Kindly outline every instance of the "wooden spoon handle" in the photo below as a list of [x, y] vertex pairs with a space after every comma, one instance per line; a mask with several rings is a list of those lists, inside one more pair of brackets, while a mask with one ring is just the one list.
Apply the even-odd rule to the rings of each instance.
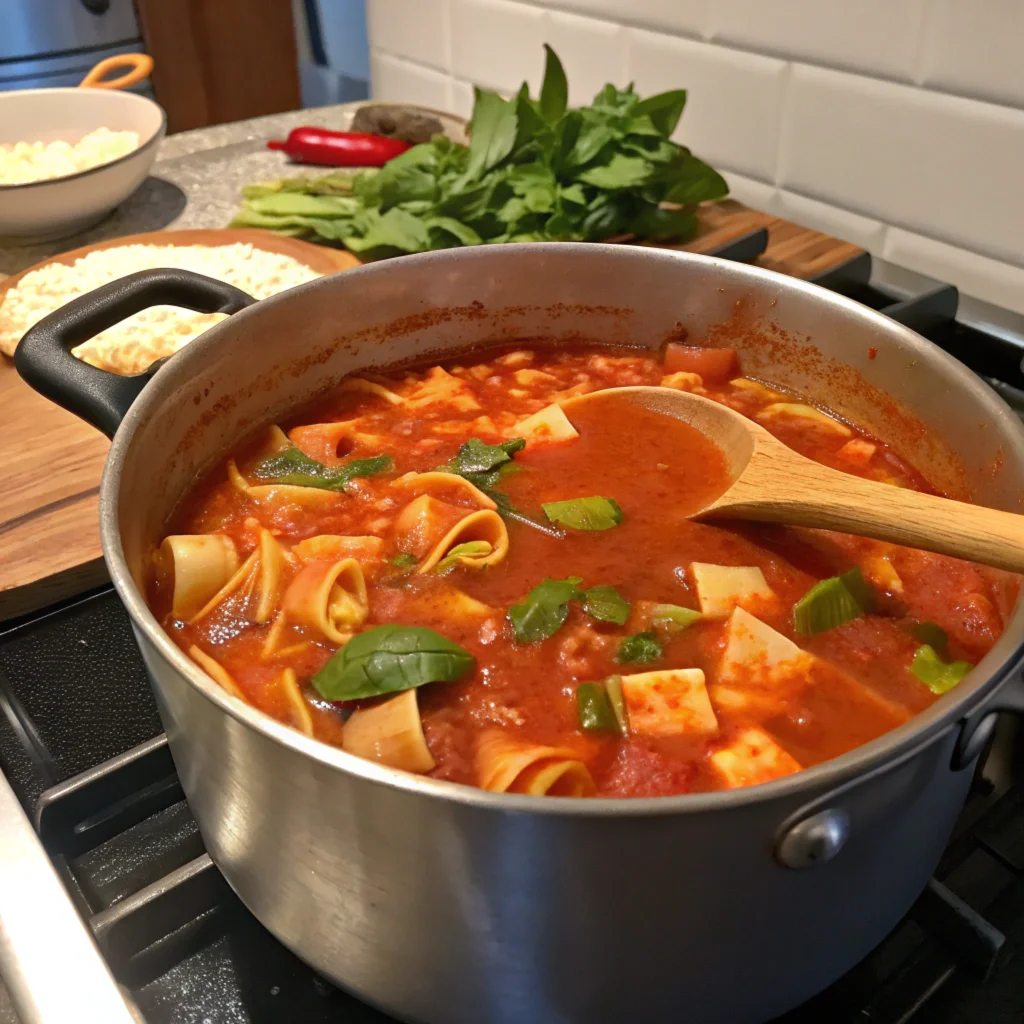
[[766, 467], [764, 473], [747, 473], [699, 518], [731, 517], [779, 522], [791, 525], [831, 529], [949, 555], [1017, 572], [1024, 572], [1024, 516], [965, 503], [860, 478], [799, 458], [785, 460], [785, 473], [778, 472], [779, 466]]

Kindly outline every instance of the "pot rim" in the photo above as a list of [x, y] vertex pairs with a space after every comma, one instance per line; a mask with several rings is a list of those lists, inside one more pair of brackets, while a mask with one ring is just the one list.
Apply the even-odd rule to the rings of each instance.
[[[980, 707], [1024, 661], [1024, 595], [1019, 599], [1009, 623], [991, 650], [956, 688], [899, 727], [840, 756], [768, 783], [736, 789], [653, 797], [580, 799], [495, 793], [467, 785], [425, 777], [380, 765], [298, 732], [225, 691], [199, 668], [171, 639], [153, 615], [128, 570], [120, 535], [118, 496], [123, 465], [137, 430], [173, 384], [197, 372], [223, 333], [238, 321], [253, 322], [269, 304], [298, 302], [309, 290], [336, 287], [337, 275], [328, 275], [265, 299], [207, 330], [160, 369], [128, 411], [114, 438], [105, 466], [99, 494], [101, 543], [111, 579], [136, 628], [172, 668], [214, 705], [244, 726], [329, 768], [369, 782], [442, 801], [451, 801], [489, 811], [512, 811], [541, 815], [628, 818], [712, 812], [814, 792], [814, 800], [832, 788], [897, 761], [914, 749], [928, 746]], [[682, 251], [595, 243], [516, 243], [493, 247], [465, 247], [402, 257], [401, 262], [439, 263], [438, 273], [454, 262], [521, 256], [555, 247], [582, 259], [598, 254], [637, 262], [672, 261], [681, 266], [712, 263], [728, 270], [729, 276], [807, 295], [812, 301], [834, 306], [910, 346], [921, 359], [943, 362], [959, 379], [957, 385], [971, 393], [1024, 459], [1024, 425], [995, 392], [945, 351], [897, 322], [861, 304], [803, 280], [740, 263]], [[384, 261], [346, 271], [343, 280], [396, 271], [394, 262]]]

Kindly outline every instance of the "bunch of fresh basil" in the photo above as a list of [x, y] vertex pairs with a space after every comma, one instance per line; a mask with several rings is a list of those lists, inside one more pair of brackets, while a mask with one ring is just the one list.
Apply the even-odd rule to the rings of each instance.
[[696, 230], [695, 204], [725, 196], [729, 189], [719, 173], [670, 139], [685, 106], [686, 90], [673, 90], [642, 99], [632, 89], [606, 85], [588, 107], [569, 110], [567, 78], [556, 53], [549, 47], [540, 99], [531, 98], [526, 84], [508, 101], [492, 91], [476, 89], [468, 148], [440, 135], [395, 157], [378, 172], [362, 172], [351, 178], [351, 193], [343, 194], [344, 176], [335, 172], [322, 186], [318, 179], [301, 179], [245, 189], [245, 203], [232, 224], [305, 235], [340, 244], [368, 258], [486, 243], [561, 240], [601, 240], [629, 235], [650, 240], [687, 240]]

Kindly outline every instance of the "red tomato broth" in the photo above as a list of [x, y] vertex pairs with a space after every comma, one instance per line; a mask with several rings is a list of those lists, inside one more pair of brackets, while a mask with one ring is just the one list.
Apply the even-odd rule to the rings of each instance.
[[[555, 401], [604, 387], [661, 383], [669, 368], [647, 351], [579, 346], [554, 348], [485, 351], [442, 364], [458, 383], [459, 402], [413, 404], [424, 380], [443, 377], [428, 367], [367, 376], [402, 395], [406, 402], [395, 406], [365, 392], [339, 391], [289, 420], [295, 427], [357, 419], [358, 431], [337, 444], [312, 428], [294, 433], [293, 440], [304, 453], [330, 466], [385, 453], [393, 456], [394, 472], [350, 481], [348, 493], [312, 507], [290, 502], [258, 506], [230, 484], [223, 464], [206, 476], [173, 514], [170, 533], [230, 535], [242, 560], [256, 547], [260, 523], [286, 545], [320, 534], [380, 536], [384, 541], [384, 563], [366, 566], [370, 613], [362, 628], [389, 622], [430, 627], [472, 652], [476, 669], [458, 682], [429, 684], [418, 691], [420, 714], [436, 777], [477, 785], [473, 745], [483, 729], [503, 729], [532, 743], [571, 749], [587, 765], [600, 796], [650, 796], [720, 788], [724, 784], [708, 757], [749, 724], [763, 728], [804, 767], [838, 755], [882, 734], [937, 699], [907, 668], [918, 644], [907, 628], [910, 619], [935, 621], [950, 635], [950, 656], [978, 660], [1001, 633], [1007, 576], [944, 557], [836, 534], [745, 524], [734, 528], [689, 522], [687, 514], [710, 501], [726, 487], [725, 459], [710, 441], [683, 423], [635, 408], [620, 417], [584, 404], [569, 411], [578, 439], [523, 449], [498, 486], [517, 506], [539, 517], [541, 503], [599, 494], [617, 500], [624, 519], [615, 529], [554, 537], [508, 521], [509, 553], [501, 565], [481, 570], [459, 567], [442, 577], [403, 573], [388, 562], [404, 549], [391, 531], [394, 519], [412, 498], [391, 484], [398, 476], [442, 466], [472, 436], [491, 444], [513, 435], [516, 423]], [[717, 705], [718, 735], [658, 738], [583, 732], [578, 725], [575, 694], [578, 684], [616, 674], [671, 668], [700, 668], [711, 685], [725, 644], [725, 621], [706, 619], [662, 641], [663, 656], [654, 663], [622, 665], [615, 658], [622, 638], [645, 628], [637, 601], [698, 606], [687, 566], [694, 561], [760, 567], [775, 597], [753, 614], [819, 658], [806, 687], [768, 714], [735, 713]], [[194, 643], [226, 668], [251, 703], [287, 723], [294, 718], [276, 683], [283, 666], [293, 667], [312, 710], [314, 735], [340, 746], [345, 714], [319, 698], [307, 683], [337, 648], [301, 627], [289, 626], [291, 641], [314, 641], [285, 659], [259, 659], [270, 625], [240, 620], [229, 603], [196, 624], [176, 623], [169, 611], [171, 587], [156, 573], [150, 599], [172, 638], [187, 651]], [[624, 627], [595, 621], [573, 603], [565, 625], [546, 641], [517, 644], [504, 613], [544, 578], [583, 577], [583, 587], [610, 583], [634, 606]], [[882, 557], [903, 582], [900, 594], [879, 587], [880, 611], [812, 637], [794, 636], [791, 606], [819, 580], [857, 565], [868, 571]], [[836, 468], [915, 489], [930, 490], [924, 478], [873, 437], [874, 452], [854, 466], [839, 453], [843, 443], [864, 436], [780, 418], [763, 424], [794, 449]], [[742, 388], [723, 380], [701, 391], [753, 417], [773, 403], [799, 400], [752, 384]], [[451, 619], [442, 599], [452, 585], [493, 610], [483, 621]], [[260, 459], [259, 439], [234, 453], [243, 475]]]

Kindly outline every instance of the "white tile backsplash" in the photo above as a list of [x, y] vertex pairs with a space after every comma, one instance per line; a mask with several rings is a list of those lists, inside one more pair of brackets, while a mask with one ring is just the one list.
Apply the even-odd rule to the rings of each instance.
[[1020, 201], [1024, 167], [1024, 111], [805, 65], [794, 65], [777, 182], [782, 186], [1001, 260], [1024, 264], [1024, 205]]
[[393, 102], [411, 102], [431, 108], [443, 110], [449, 108], [449, 80], [447, 76], [432, 69], [379, 51], [371, 47], [370, 65], [372, 94], [375, 99]]
[[547, 18], [543, 9], [508, 0], [451, 0], [451, 51], [452, 71], [479, 84], [506, 91], [513, 91], [526, 79], [532, 90], [538, 90], [542, 78], [544, 63], [543, 44], [546, 40]]
[[889, 228], [880, 255], [891, 262], [956, 285], [965, 293], [1002, 307], [1024, 313], [1024, 269], [999, 261], [898, 228]]
[[1024, 55], [1024, 0], [640, 0], [367, 0], [374, 96], [442, 107], [469, 116], [473, 83], [511, 93], [525, 77], [536, 91], [542, 78], [544, 41], [558, 49], [569, 74], [572, 104], [586, 103], [608, 79], [622, 85], [633, 79], [641, 93], [683, 87], [690, 93], [677, 138], [724, 171], [736, 199], [864, 246], [879, 255], [957, 284], [967, 293], [1024, 312]]
[[704, 159], [752, 177], [770, 180], [774, 177], [787, 64], [780, 60], [697, 41], [636, 29], [629, 30], [630, 75], [642, 95], [685, 86], [688, 92], [686, 108], [675, 137]]
[[712, 12], [710, 38], [714, 41], [876, 75], [910, 81], [914, 73], [920, 32], [927, 0], [788, 0], [781, 2], [766, 0], [715, 0]]
[[367, 31], [375, 48], [443, 70], [449, 69], [449, 61], [448, 0], [372, 0], [367, 6]]
[[924, 35], [920, 80], [926, 86], [1024, 108], [1024, 2], [1020, 0], [932, 0]]

